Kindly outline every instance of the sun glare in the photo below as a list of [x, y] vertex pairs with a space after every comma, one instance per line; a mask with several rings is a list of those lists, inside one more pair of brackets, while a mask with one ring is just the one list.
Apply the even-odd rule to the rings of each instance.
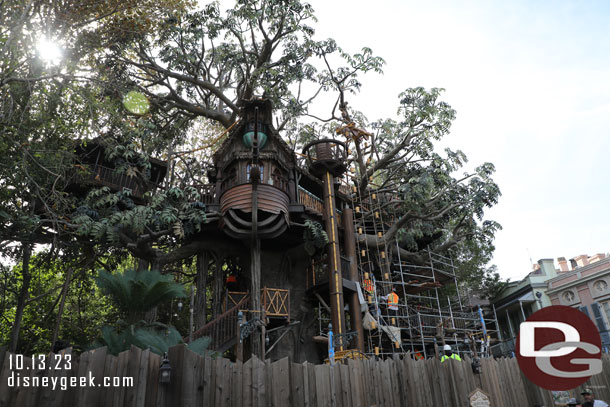
[[38, 53], [40, 57], [43, 61], [52, 65], [57, 65], [60, 63], [62, 56], [62, 51], [57, 42], [44, 37], [38, 41], [37, 47]]

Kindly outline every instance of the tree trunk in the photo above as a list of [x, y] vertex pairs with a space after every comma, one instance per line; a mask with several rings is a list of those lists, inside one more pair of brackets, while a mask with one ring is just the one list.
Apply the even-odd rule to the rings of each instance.
[[207, 281], [209, 266], [209, 253], [206, 251], [197, 254], [197, 264], [196, 291], [194, 315], [195, 319], [195, 330], [199, 329], [205, 325], [207, 321]]
[[[153, 308], [145, 312], [143, 316], [141, 315], [131, 315], [129, 319], [133, 324], [143, 319], [148, 323], [152, 323], [155, 322], [157, 314], [157, 307], [153, 307]], [[141, 272], [148, 272], [156, 267], [147, 260], [143, 259], [138, 259], [136, 272], [140, 273]]]
[[56, 341], [57, 341], [62, 317], [66, 298], [69, 286], [73, 271], [74, 270], [70, 267], [68, 270], [62, 291], [61, 296], [61, 300], [59, 308], [56, 322], [55, 327], [53, 333], [53, 337], [51, 342], [51, 346], [54, 347]]
[[[253, 239], [251, 250], [251, 284], [250, 288], [251, 302], [251, 307], [253, 311], [262, 311], [260, 295], [261, 285], [261, 275], [260, 271], [261, 266], [260, 247], [260, 239]], [[264, 349], [264, 330], [260, 334], [257, 329], [251, 336], [251, 353], [257, 356], [260, 360], [265, 360]], [[252, 318], [259, 317], [259, 314], [254, 313]], [[264, 313], [261, 312], [260, 318], [264, 319]]]
[[21, 324], [26, 303], [29, 296], [29, 290], [31, 278], [30, 270], [31, 246], [30, 244], [23, 244], [22, 271], [23, 280], [19, 296], [15, 315], [13, 328], [11, 334], [11, 341], [9, 347], [9, 352], [15, 353], [17, 348]]

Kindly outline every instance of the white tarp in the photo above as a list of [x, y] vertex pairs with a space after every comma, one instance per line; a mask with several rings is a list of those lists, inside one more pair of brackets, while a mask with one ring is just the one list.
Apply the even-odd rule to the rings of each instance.
[[381, 326], [381, 328], [388, 336], [393, 342], [397, 342], [401, 343], [401, 332], [399, 327], [391, 326]]
[[357, 289], [359, 302], [361, 307], [361, 312], [365, 312], [368, 310], [368, 306], [364, 298], [364, 296], [359, 282], [356, 282]]
[[364, 329], [371, 330], [376, 328], [377, 324], [377, 322], [367, 310], [364, 315], [363, 320], [363, 325]]

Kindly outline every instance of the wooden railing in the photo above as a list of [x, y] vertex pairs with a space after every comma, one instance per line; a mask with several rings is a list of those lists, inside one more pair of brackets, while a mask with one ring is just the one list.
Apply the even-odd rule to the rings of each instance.
[[115, 173], [115, 168], [112, 168], [99, 165], [94, 165], [96, 166], [88, 167], [86, 172], [78, 172], [78, 177], [86, 180], [90, 180], [97, 184], [107, 186], [116, 191], [120, 191], [126, 189], [131, 191], [132, 196], [137, 197], [141, 197], [145, 191], [143, 187], [138, 183], [135, 176], [129, 176], [125, 173], [119, 174]]
[[[198, 330], [193, 335], [193, 340], [205, 336], [212, 338], [211, 339], [210, 349], [218, 350], [224, 345], [233, 339], [238, 337], [239, 334], [237, 325], [238, 323], [237, 319], [239, 310], [249, 301], [249, 295], [246, 295], [234, 306]], [[185, 337], [185, 341], [189, 340]]]
[[310, 265], [307, 269], [307, 288], [309, 288], [328, 281], [329, 275], [328, 268], [326, 262], [322, 260], [312, 260]]
[[332, 139], [321, 139], [309, 143], [303, 148], [303, 152], [307, 157], [309, 162], [334, 160], [341, 161], [346, 161], [346, 156], [347, 148], [346, 144], [340, 141]]
[[200, 194], [200, 198], [203, 203], [207, 205], [217, 203], [215, 192], [215, 184], [201, 184], [196, 186]]
[[324, 207], [323, 200], [322, 200], [300, 186], [299, 185], [298, 192], [298, 197], [299, 203], [303, 205], [307, 208], [320, 215], [321, 216], [323, 215]]
[[227, 294], [226, 300], [224, 304], [224, 309], [229, 309], [237, 305], [241, 302], [243, 298], [249, 295], [249, 293], [247, 292], [242, 292], [229, 291]]
[[287, 289], [277, 289], [264, 287], [261, 291], [263, 308], [265, 311], [265, 316], [273, 318], [284, 317], [289, 320], [290, 314], [290, 291]]

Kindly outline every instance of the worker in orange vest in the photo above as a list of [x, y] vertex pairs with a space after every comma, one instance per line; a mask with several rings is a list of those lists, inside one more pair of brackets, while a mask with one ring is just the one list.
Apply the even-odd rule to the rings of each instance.
[[399, 298], [395, 291], [396, 291], [394, 287], [392, 287], [392, 289], [391, 293], [387, 295], [387, 302], [388, 314], [390, 317], [394, 317], [397, 315]]
[[236, 275], [232, 273], [228, 275], [225, 283], [228, 291], [235, 291], [237, 288], [237, 279]]
[[372, 281], [368, 278], [367, 278], [363, 280], [363, 287], [365, 291], [369, 294], [373, 294], [374, 292], [374, 286]]

